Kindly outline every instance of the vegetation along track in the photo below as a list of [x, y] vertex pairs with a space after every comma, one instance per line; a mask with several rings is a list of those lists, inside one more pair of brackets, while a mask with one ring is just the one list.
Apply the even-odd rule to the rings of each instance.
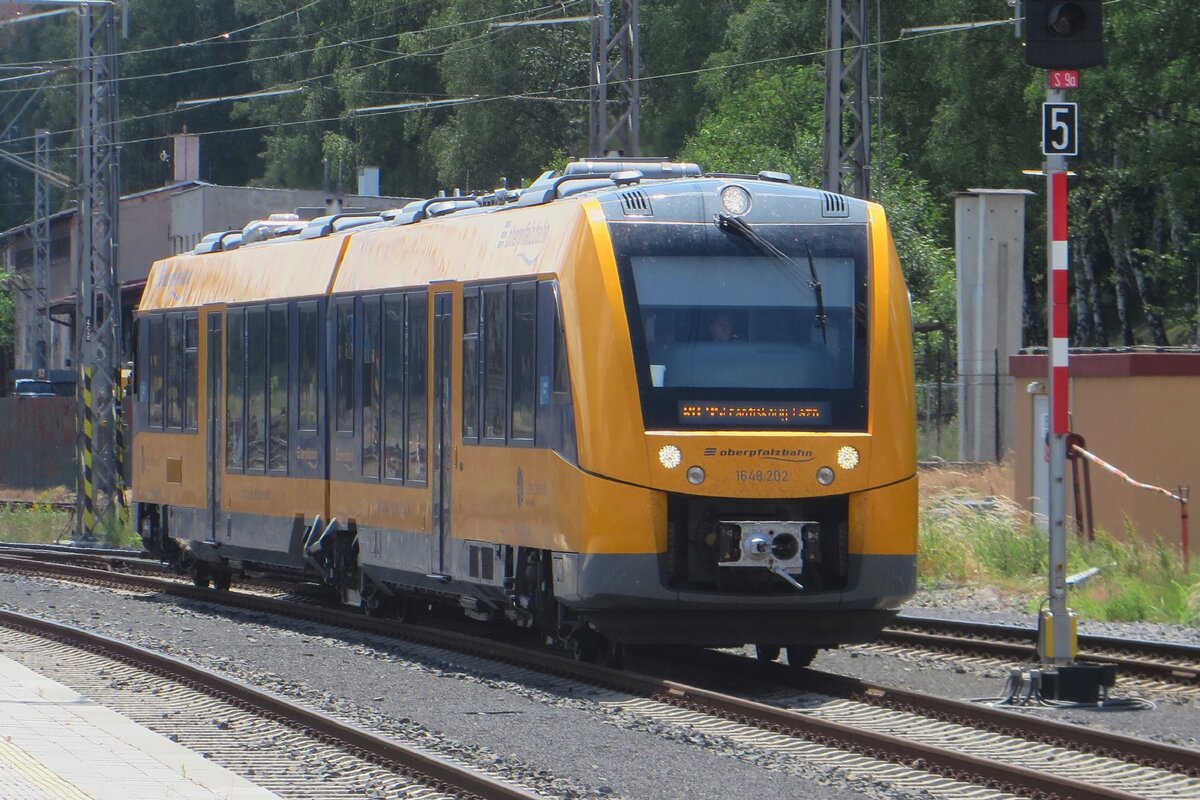
[[[78, 666], [78, 672], [96, 673], [96, 658], [116, 661], [125, 668], [108, 666], [100, 668], [111, 684], [126, 686], [145, 679], [135, 673], [148, 673], [155, 684], [166, 678], [168, 686], [155, 685], [152, 701], [143, 696], [137, 702], [185, 709], [184, 719], [150, 725], [170, 727], [175, 738], [185, 740], [198, 734], [179, 733], [175, 726], [191, 722], [210, 731], [203, 744], [210, 758], [214, 748], [226, 751], [221, 761], [231, 762], [268, 784], [279, 771], [280, 749], [309, 752], [324, 764], [338, 764], [338, 772], [355, 776], [355, 782], [369, 781], [374, 787], [389, 786], [388, 797], [429, 797], [432, 788], [439, 796], [488, 800], [532, 800], [537, 796], [496, 779], [382, 737], [203, 669], [152, 651], [74, 628], [0, 609], [0, 625], [18, 633], [39, 637], [66, 646], [55, 654], [56, 665], [72, 659], [71, 650], [89, 653]], [[283, 769], [286, 787], [292, 797], [303, 778], [293, 770]], [[315, 797], [337, 796], [326, 781], [320, 781]], [[346, 786], [346, 797], [355, 797], [362, 787]], [[271, 732], [263, 727], [280, 726], [291, 731]], [[274, 742], [279, 748], [263, 748], [262, 741]], [[10, 632], [1, 640], [14, 647]], [[160, 712], [157, 718], [165, 720], [175, 716]], [[214, 721], [223, 733], [212, 735]], [[245, 753], [257, 754], [247, 762]], [[364, 775], [372, 770], [380, 775]]]
[[[760, 746], [809, 758], [835, 752], [834, 764], [851, 759], [892, 762], [888, 779], [909, 781], [914, 787], [932, 776], [941, 784], [937, 796], [955, 796], [954, 785], [962, 785], [959, 796], [971, 796], [982, 785], [1000, 793], [1046, 797], [1129, 798], [1200, 798], [1200, 752], [1040, 719], [983, 706], [882, 687], [813, 671], [801, 671], [722, 653], [710, 653], [705, 658], [725, 659], [718, 672], [747, 670], [746, 675], [811, 693], [803, 707], [783, 708], [672, 681], [570, 661], [560, 656], [466, 634], [368, 618], [347, 612], [238, 592], [219, 592], [170, 581], [52, 565], [37, 565], [40, 574], [58, 571], [75, 581], [90, 572], [109, 583], [130, 580], [126, 588], [164, 592], [403, 638], [608, 687], [635, 696], [621, 702], [624, 711], [692, 727], [719, 736], [756, 742]], [[28, 571], [32, 566], [27, 559], [0, 561], [1, 568]]]

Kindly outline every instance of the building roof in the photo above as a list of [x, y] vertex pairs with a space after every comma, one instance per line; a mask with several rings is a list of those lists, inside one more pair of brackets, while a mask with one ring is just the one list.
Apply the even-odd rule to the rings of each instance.
[[[212, 185], [199, 181], [185, 181], [121, 196], [122, 201], [138, 199], [156, 194], [178, 191], [202, 185]], [[0, 233], [0, 244], [5, 243], [7, 239], [14, 237], [23, 233], [28, 236], [33, 236], [34, 221], [30, 221], [21, 225], [11, 228]], [[50, 215], [50, 223], [73, 216], [76, 212], [76, 207], [71, 207]]]

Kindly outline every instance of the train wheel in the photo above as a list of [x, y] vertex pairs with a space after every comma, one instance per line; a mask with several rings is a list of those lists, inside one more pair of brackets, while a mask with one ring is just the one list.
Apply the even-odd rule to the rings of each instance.
[[765, 662], [773, 662], [777, 660], [782, 649], [777, 645], [755, 644], [755, 651], [757, 660]]
[[604, 636], [586, 631], [580, 631], [573, 636], [570, 643], [570, 649], [572, 656], [575, 660], [612, 668], [619, 669], [623, 667], [625, 655], [624, 646], [611, 640]]
[[208, 588], [211, 580], [211, 574], [207, 568], [197, 566], [192, 569], [192, 579], [193, 585], [199, 588]]
[[803, 646], [793, 645], [786, 648], [788, 664], [791, 668], [798, 669], [808, 667], [814, 659], [817, 653], [818, 648], [811, 646]]
[[231, 588], [232, 580], [232, 572], [228, 570], [215, 570], [212, 575], [212, 584], [215, 589], [219, 591], [227, 591]]

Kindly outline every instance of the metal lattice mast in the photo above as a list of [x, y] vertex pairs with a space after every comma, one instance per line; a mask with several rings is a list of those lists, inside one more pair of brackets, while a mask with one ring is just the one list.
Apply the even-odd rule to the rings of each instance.
[[[640, 85], [639, 0], [618, 0], [615, 18], [612, 0], [595, 0], [593, 6], [589, 136], [589, 157], [599, 157], [612, 153], [635, 157], [640, 156]], [[609, 101], [609, 85], [614, 85], [617, 97], [613, 103]]]
[[79, 419], [77, 443], [80, 468], [77, 538], [94, 539], [98, 531], [113, 530], [123, 523], [125, 515], [119, 448], [119, 376], [121, 332], [120, 290], [117, 272], [118, 158], [115, 133], [117, 105], [115, 4], [81, 4], [80, 9], [79, 41], [80, 77], [79, 105], [78, 274], [75, 331], [76, 352], [79, 359]]
[[826, 71], [824, 189], [863, 198], [870, 197], [870, 145], [868, 0], [828, 0]]
[[32, 328], [33, 368], [35, 376], [42, 377], [48, 367], [49, 335], [48, 279], [50, 260], [50, 185], [46, 173], [49, 169], [49, 130], [40, 129], [35, 132], [35, 163], [40, 170], [35, 174], [34, 211], [33, 231], [34, 235], [33, 261], [34, 269], [33, 323]]

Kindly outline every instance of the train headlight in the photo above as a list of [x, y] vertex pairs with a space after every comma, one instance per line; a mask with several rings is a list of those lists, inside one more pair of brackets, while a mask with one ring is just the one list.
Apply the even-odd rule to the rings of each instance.
[[665, 445], [659, 450], [658, 457], [662, 466], [668, 469], [673, 469], [677, 467], [681, 464], [682, 456], [680, 449], [673, 445]]
[[706, 475], [705, 470], [699, 466], [690, 466], [686, 473], [687, 480], [694, 485], [698, 485], [704, 482]]
[[853, 470], [860, 464], [860, 455], [856, 448], [847, 445], [842, 447], [837, 451], [836, 458], [838, 466], [845, 470]]
[[736, 217], [745, 215], [750, 211], [752, 204], [752, 199], [749, 191], [739, 185], [728, 185], [721, 190], [720, 195], [722, 206], [727, 213]]
[[835, 475], [833, 469], [829, 467], [821, 467], [816, 474], [817, 482], [824, 486], [830, 485], [834, 480]]

